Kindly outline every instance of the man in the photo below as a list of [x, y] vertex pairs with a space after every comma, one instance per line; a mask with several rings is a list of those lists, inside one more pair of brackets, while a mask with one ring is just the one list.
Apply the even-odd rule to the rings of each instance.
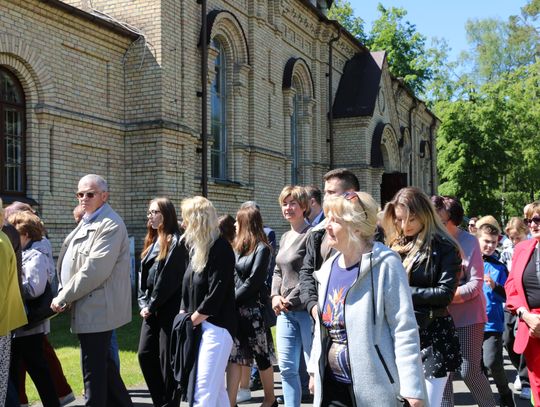
[[71, 308], [72, 315], [71, 330], [78, 335], [81, 348], [81, 361], [87, 406], [98, 407], [110, 406], [121, 407], [132, 407], [132, 402], [109, 350], [113, 330], [131, 321], [131, 294], [129, 245], [127, 231], [122, 219], [107, 203], [109, 195], [106, 181], [98, 175], [90, 174], [80, 179], [78, 186], [77, 197], [84, 212], [83, 219], [67, 237], [62, 246], [58, 261], [59, 278], [61, 289], [51, 305], [52, 309], [59, 313]]
[[320, 223], [324, 218], [324, 214], [322, 206], [322, 194], [319, 188], [313, 185], [310, 185], [305, 188], [308, 195], [308, 210], [306, 216], [306, 220], [309, 225], [313, 227]]
[[[314, 270], [319, 269], [323, 262], [330, 257], [332, 251], [326, 243], [326, 233], [325, 226], [326, 222], [322, 222], [311, 230], [306, 242], [306, 252], [300, 274], [301, 299], [303, 303], [307, 304], [307, 310], [316, 320], [318, 312], [317, 299], [318, 299], [316, 282], [313, 277]], [[346, 192], [353, 191], [359, 191], [359, 182], [356, 176], [350, 171], [344, 168], [339, 168], [327, 172], [324, 176], [324, 198], [340, 195]]]

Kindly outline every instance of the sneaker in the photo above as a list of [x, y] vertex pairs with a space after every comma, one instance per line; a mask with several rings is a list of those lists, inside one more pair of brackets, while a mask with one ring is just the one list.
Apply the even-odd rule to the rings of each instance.
[[526, 400], [530, 400], [531, 398], [531, 391], [530, 387], [523, 387], [521, 390], [519, 397], [522, 399]]
[[278, 404], [284, 404], [284, 398], [282, 396], [278, 396], [277, 398], [276, 396], [276, 400]]
[[70, 393], [58, 399], [61, 407], [65, 406], [70, 403], [72, 402], [76, 399], [73, 392]]
[[513, 385], [514, 390], [519, 391], [522, 389], [521, 381], [519, 376], [516, 376], [516, 378]]
[[250, 390], [253, 391], [261, 390], [262, 388], [262, 384], [259, 378], [254, 378], [250, 380]]
[[237, 403], [240, 403], [251, 400], [251, 392], [249, 389], [239, 388], [239, 389], [236, 400]]

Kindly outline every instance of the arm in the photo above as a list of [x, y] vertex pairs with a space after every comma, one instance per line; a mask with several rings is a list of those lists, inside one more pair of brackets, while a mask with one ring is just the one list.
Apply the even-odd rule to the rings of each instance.
[[456, 288], [461, 265], [461, 258], [456, 248], [448, 243], [439, 245], [437, 249], [438, 253], [438, 260], [432, 257], [432, 261], [436, 261], [434, 265], [437, 275], [435, 276], [436, 280], [433, 287], [411, 287], [413, 303], [416, 305], [425, 305], [439, 307], [444, 307], [450, 304], [453, 298]]
[[317, 284], [313, 276], [316, 264], [317, 254], [320, 250], [320, 239], [317, 239], [318, 235], [317, 231], [313, 232], [310, 232], [307, 238], [306, 245], [306, 253], [303, 260], [303, 264], [299, 274], [301, 295], [300, 296], [302, 302], [306, 304], [307, 311], [313, 316], [312, 313], [313, 308], [317, 306], [318, 297], [317, 288]]
[[185, 271], [187, 253], [183, 244], [179, 242], [170, 248], [170, 252], [160, 272], [152, 291], [150, 300], [148, 302], [148, 308], [149, 312], [154, 313], [175, 294], [177, 294], [182, 286], [182, 282]]
[[484, 270], [483, 263], [478, 242], [476, 240], [470, 243], [474, 244], [474, 248], [468, 261], [468, 267], [467, 271], [470, 279], [464, 284], [457, 287], [456, 293], [452, 302], [455, 303], [463, 303], [471, 300], [479, 295], [483, 295], [483, 272]]
[[109, 220], [101, 227], [94, 232], [100, 234], [95, 237], [93, 244], [88, 253], [78, 253], [78, 255], [85, 257], [83, 264], [58, 294], [54, 301], [58, 304], [63, 302], [70, 303], [74, 302], [87, 295], [102, 285], [111, 275], [123, 245], [128, 236], [124, 226], [120, 225], [113, 221]]
[[253, 297], [257, 296], [266, 280], [271, 253], [270, 248], [263, 244], [255, 248], [255, 252], [251, 255], [254, 257], [249, 276], [235, 292], [236, 302], [240, 304]]
[[507, 271], [505, 267], [496, 268], [497, 273], [496, 278], [492, 287], [493, 292], [497, 295], [497, 299], [500, 303], [504, 303], [506, 300], [506, 293], [504, 287], [504, 285], [507, 279]]
[[35, 250], [33, 250], [29, 257], [23, 262], [23, 277], [22, 286], [23, 296], [25, 300], [36, 298], [44, 293], [48, 279], [48, 264], [49, 264], [47, 256]]

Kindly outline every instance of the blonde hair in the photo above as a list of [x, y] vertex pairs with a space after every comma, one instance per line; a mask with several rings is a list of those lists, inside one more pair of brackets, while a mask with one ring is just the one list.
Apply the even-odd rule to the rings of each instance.
[[505, 232], [508, 236], [512, 230], [515, 230], [518, 234], [523, 235], [527, 235], [528, 231], [527, 225], [525, 223], [520, 217], [514, 217], [510, 218], [505, 228]]
[[[392, 200], [385, 205], [384, 214], [382, 223], [386, 238], [387, 245], [399, 253], [406, 256], [402, 263], [409, 273], [415, 257], [418, 253], [430, 250], [432, 239], [437, 235], [444, 237], [455, 245], [459, 251], [459, 245], [455, 240], [447, 231], [436, 211], [434, 205], [426, 194], [418, 188], [414, 187], [407, 187], [398, 191]], [[396, 222], [395, 209], [400, 206], [407, 215], [407, 219], [412, 216], [416, 217], [423, 227], [416, 237], [411, 241], [408, 242], [401, 229], [401, 224]]]
[[360, 243], [371, 243], [376, 230], [378, 206], [372, 196], [364, 192], [347, 192], [346, 195], [339, 195], [326, 198], [323, 205], [325, 216], [331, 215], [338, 220], [346, 224], [348, 235], [351, 242]]
[[535, 213], [539, 213], [540, 215], [540, 200], [537, 200], [525, 206], [524, 211], [524, 213], [527, 218], [531, 218]]
[[280, 205], [282, 206], [286, 198], [290, 196], [295, 200], [296, 200], [304, 212], [308, 209], [308, 195], [305, 188], [301, 186], [294, 186], [290, 185], [284, 187], [281, 192], [278, 199]]
[[201, 196], [189, 198], [182, 201], [181, 206], [181, 210], [185, 231], [181, 238], [185, 243], [190, 253], [190, 259], [192, 267], [195, 272], [202, 272], [207, 264], [210, 248], [220, 235], [219, 223], [216, 210], [212, 203], [207, 199]]
[[478, 229], [477, 233], [477, 237], [481, 236], [481, 233], [487, 233], [491, 235], [496, 235], [494, 234], [501, 235], [501, 229], [496, 219], [491, 215], [487, 215], [482, 217], [476, 221], [476, 228]]

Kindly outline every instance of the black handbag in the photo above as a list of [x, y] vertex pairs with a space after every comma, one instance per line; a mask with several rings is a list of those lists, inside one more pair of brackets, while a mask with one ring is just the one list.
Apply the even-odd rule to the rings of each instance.
[[55, 312], [50, 308], [52, 301], [54, 297], [53, 291], [49, 282], [47, 282], [44, 292], [38, 297], [26, 300], [25, 304], [28, 323], [27, 325], [23, 326], [23, 329], [30, 329], [34, 327], [43, 321], [55, 315]]

